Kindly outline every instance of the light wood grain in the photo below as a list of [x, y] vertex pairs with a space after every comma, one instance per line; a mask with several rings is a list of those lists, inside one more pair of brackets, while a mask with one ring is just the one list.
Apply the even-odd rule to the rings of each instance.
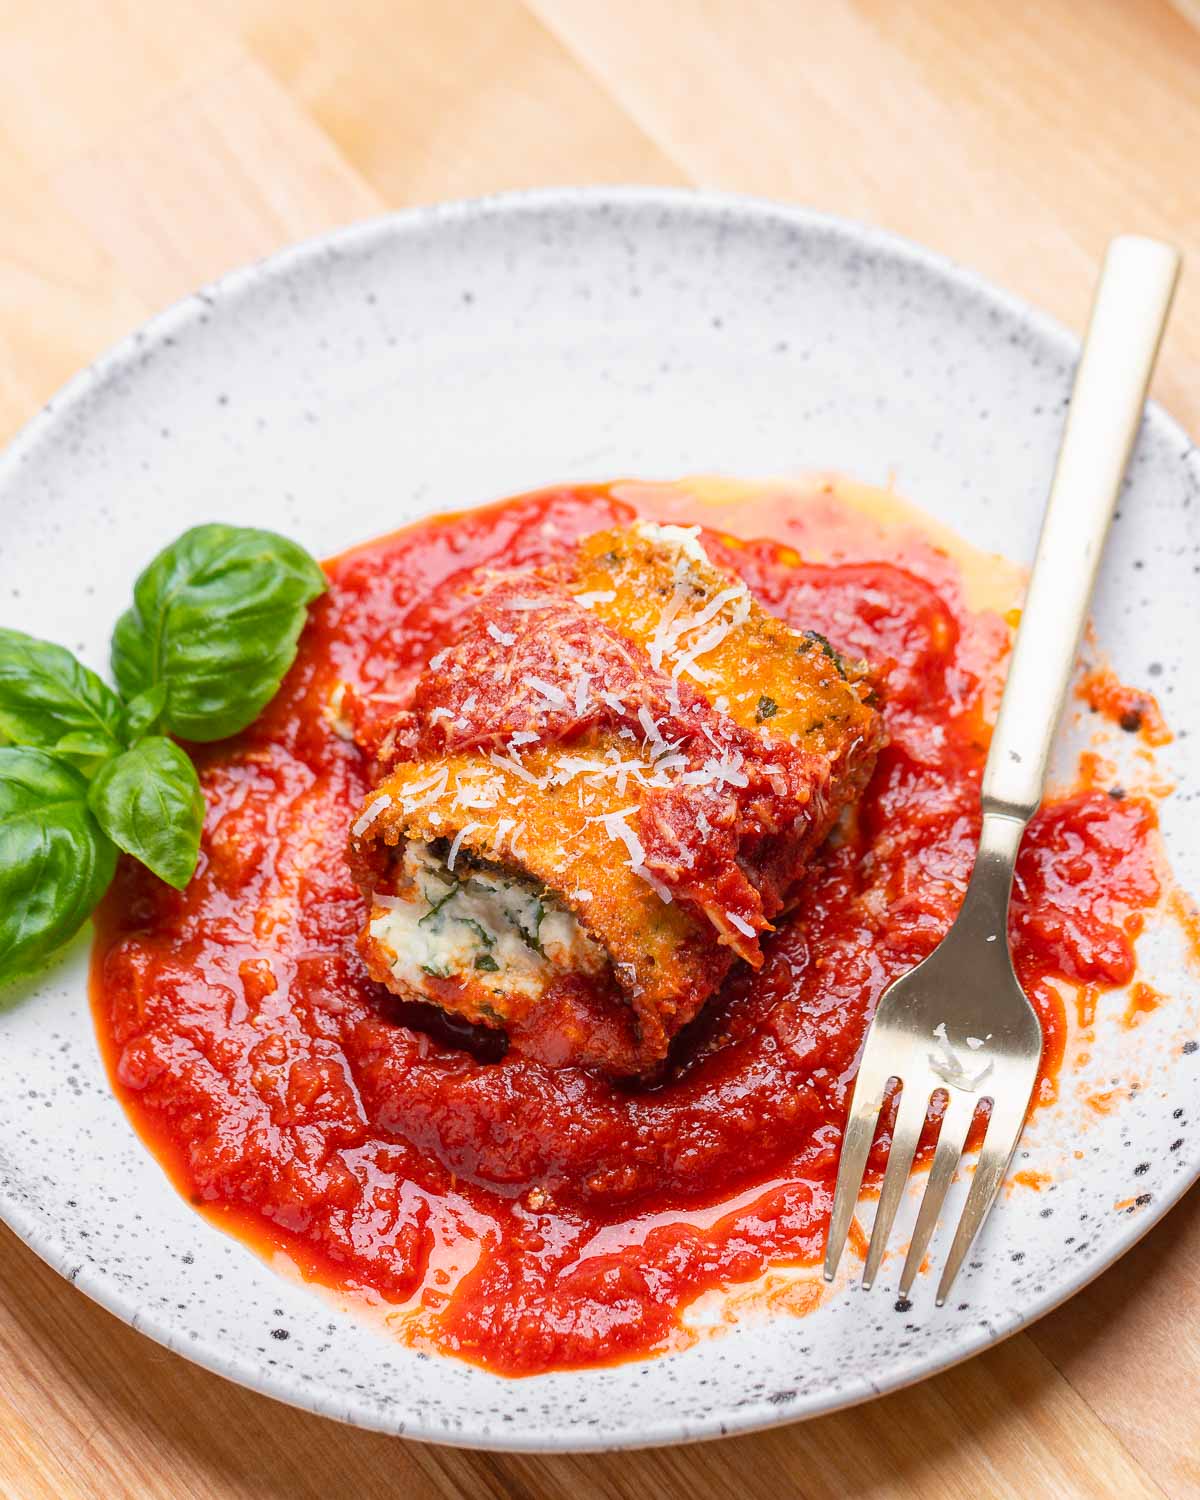
[[[158, 307], [236, 264], [334, 224], [411, 202], [556, 181], [645, 181], [708, 184], [790, 198], [885, 224], [973, 264], [1077, 326], [1084, 316], [1094, 265], [1110, 231], [1144, 229], [1196, 250], [1200, 229], [1200, 6], [1189, 0], [818, 0], [162, 0], [0, 0], [0, 437], [9, 435], [79, 366]], [[160, 1350], [84, 1299], [4, 1231], [0, 1243], [0, 1491], [6, 1497], [412, 1497], [708, 1497], [1200, 1496], [1200, 1196], [1193, 1194], [1123, 1262], [1029, 1332], [913, 1390], [802, 1426], [690, 1449], [568, 1459], [497, 1457], [428, 1448], [341, 1428], [240, 1390]], [[1200, 428], [1200, 273], [1185, 277], [1155, 390], [1193, 431]]]

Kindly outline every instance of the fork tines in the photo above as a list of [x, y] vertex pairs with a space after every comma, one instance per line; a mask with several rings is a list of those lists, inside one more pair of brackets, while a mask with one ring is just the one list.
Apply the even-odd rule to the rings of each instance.
[[888, 1158], [861, 1282], [866, 1291], [876, 1279], [926, 1121], [932, 1098], [939, 1093], [945, 1096], [930, 1170], [899, 1282], [900, 1296], [906, 1296], [922, 1263], [978, 1108], [985, 1104], [989, 1110], [981, 1152], [937, 1292], [937, 1305], [942, 1305], [971, 1244], [994, 1202], [1019, 1139], [1032, 1087], [1020, 1090], [973, 1091], [952, 1085], [919, 1066], [914, 1072], [927, 1076], [904, 1083], [897, 1073], [870, 1076], [865, 1055], [851, 1102], [842, 1149], [824, 1267], [825, 1280], [834, 1278], [856, 1204], [863, 1174], [889, 1086], [894, 1080], [901, 1088]]

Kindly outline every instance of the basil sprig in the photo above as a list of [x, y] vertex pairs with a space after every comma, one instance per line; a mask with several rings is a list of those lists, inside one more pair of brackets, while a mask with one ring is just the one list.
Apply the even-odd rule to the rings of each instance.
[[294, 659], [309, 604], [326, 589], [319, 565], [299, 545], [271, 532], [215, 524], [192, 528], [156, 556], [136, 582], [133, 607], [119, 620], [111, 642], [115, 691], [63, 647], [0, 628], [0, 982], [37, 965], [80, 929], [111, 881], [118, 849], [132, 856], [173, 887], [183, 889], [196, 869], [204, 814], [204, 799], [192, 760], [168, 735], [195, 741], [219, 740], [248, 726], [271, 700]]

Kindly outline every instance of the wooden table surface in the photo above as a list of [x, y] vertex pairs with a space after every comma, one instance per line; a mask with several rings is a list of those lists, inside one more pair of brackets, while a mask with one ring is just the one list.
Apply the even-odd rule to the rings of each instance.
[[[1200, 251], [1200, 3], [1196, 0], [830, 0], [128, 0], [0, 0], [0, 437], [7, 437], [77, 368], [159, 308], [230, 267], [327, 228], [405, 204], [540, 184], [595, 182], [697, 183], [776, 196], [878, 222], [968, 262], [1078, 327], [1084, 319], [1095, 264], [1110, 231], [1143, 230]], [[1200, 1193], [1193, 1193], [1123, 1261], [1058, 1312], [963, 1367], [871, 1405], [787, 1429], [698, 1447], [599, 1457], [545, 1459], [465, 1454], [355, 1432], [238, 1389], [149, 1343], [60, 1281], [7, 1231], [0, 1231], [0, 1491], [6, 1497], [223, 1497], [630, 1496], [1077, 1496], [1200, 1496]], [[1185, 278], [1155, 391], [1192, 432], [1200, 431], [1200, 255]]]

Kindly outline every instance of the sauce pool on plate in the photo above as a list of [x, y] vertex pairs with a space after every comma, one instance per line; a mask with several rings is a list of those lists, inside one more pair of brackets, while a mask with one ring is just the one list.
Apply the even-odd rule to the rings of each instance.
[[[328, 563], [331, 590], [314, 606], [295, 666], [265, 714], [240, 737], [194, 751], [208, 806], [199, 870], [181, 893], [125, 860], [98, 916], [92, 984], [95, 1021], [115, 1088], [141, 1134], [190, 1201], [263, 1252], [283, 1252], [306, 1277], [381, 1307], [402, 1340], [514, 1375], [605, 1363], [679, 1347], [691, 1338], [685, 1314], [704, 1294], [754, 1282], [771, 1268], [817, 1264], [831, 1205], [843, 1116], [864, 1031], [883, 987], [933, 949], [959, 905], [978, 837], [980, 780], [1010, 629], [999, 612], [971, 607], [969, 570], [917, 531], [889, 533], [835, 486], [741, 490], [699, 482], [675, 486], [617, 485], [555, 488], [454, 517], [429, 519]], [[364, 905], [346, 862], [346, 833], [372, 781], [369, 760], [335, 724], [338, 683], [381, 706], [399, 700], [466, 605], [460, 589], [476, 566], [537, 566], [586, 534], [631, 522], [640, 513], [702, 522], [712, 560], [740, 575], [770, 612], [886, 672], [886, 745], [864, 797], [807, 871], [794, 913], [778, 922], [761, 971], [740, 970], [675, 1044], [667, 1078], [649, 1089], [504, 1054], [465, 1025], [398, 999], [370, 980], [355, 947]], [[1091, 785], [1048, 801], [1029, 829], [1018, 865], [1011, 930], [1017, 972], [1042, 1020], [1046, 1042], [1036, 1100], [1053, 1098], [1066, 1036], [1063, 987], [1099, 992], [1134, 980], [1136, 915], [1158, 902], [1162, 881], [1154, 808], [1148, 798]], [[885, 1120], [871, 1157], [877, 1177], [889, 1144]], [[733, 539], [764, 532], [790, 541]]]

